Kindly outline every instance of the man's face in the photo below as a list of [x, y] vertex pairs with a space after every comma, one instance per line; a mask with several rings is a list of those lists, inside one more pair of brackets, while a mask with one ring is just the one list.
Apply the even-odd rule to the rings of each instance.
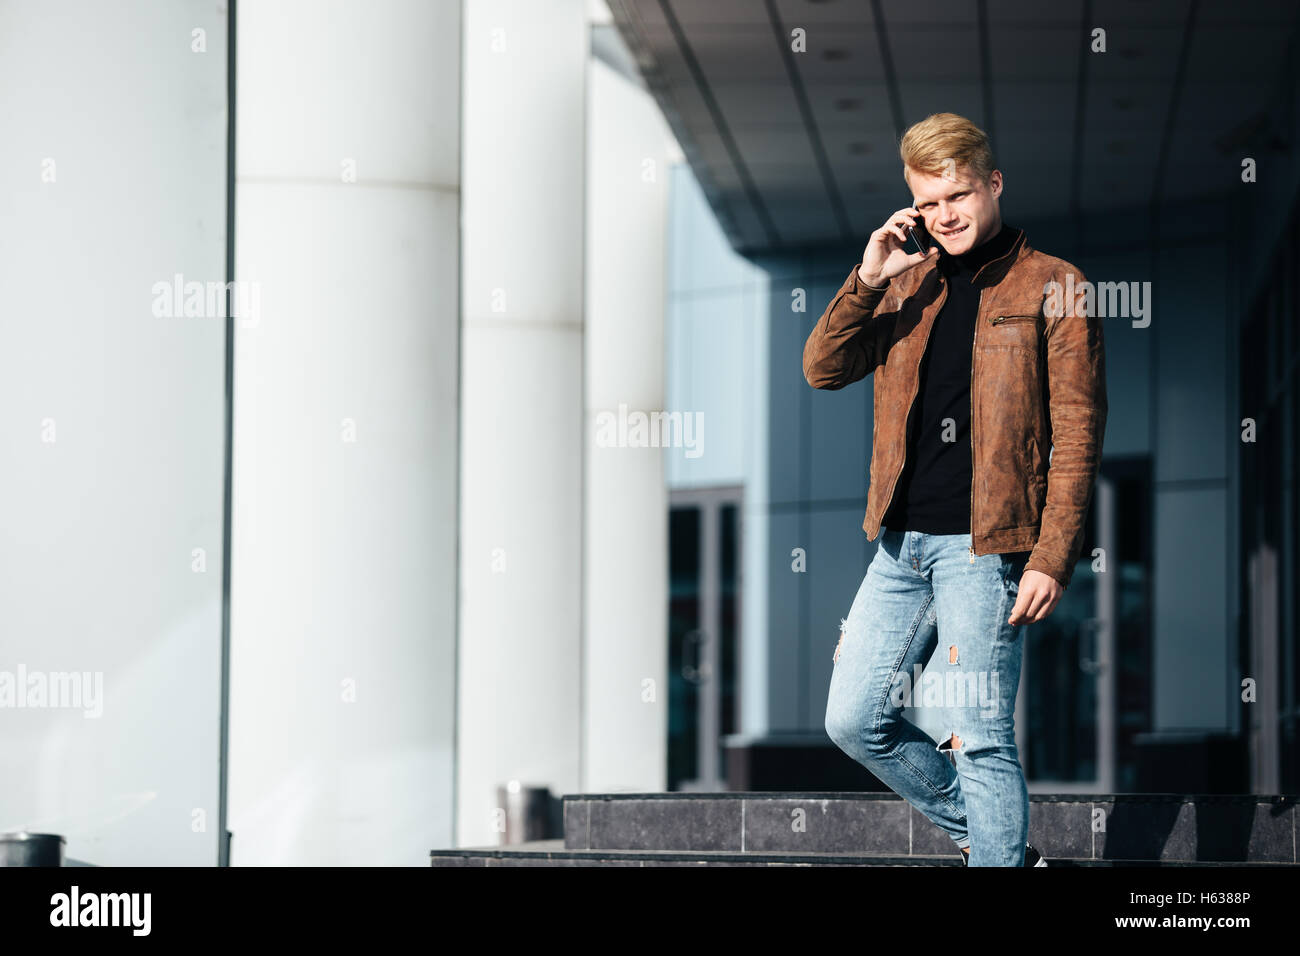
[[994, 169], [988, 182], [982, 182], [967, 166], [957, 166], [951, 174], [934, 175], [908, 168], [906, 177], [914, 195], [914, 206], [923, 216], [926, 228], [949, 255], [961, 255], [997, 234], [1002, 225], [998, 200], [1002, 190], [1001, 172]]

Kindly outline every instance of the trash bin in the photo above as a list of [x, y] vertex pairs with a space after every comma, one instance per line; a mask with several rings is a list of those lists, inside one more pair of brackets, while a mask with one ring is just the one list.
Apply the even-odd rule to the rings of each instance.
[[0, 866], [64, 866], [65, 839], [59, 834], [37, 833], [18, 831], [0, 834]]
[[557, 838], [560, 834], [555, 821], [556, 815], [553, 798], [548, 787], [524, 785], [515, 779], [507, 784], [498, 786], [498, 806], [505, 810], [505, 832], [501, 834], [501, 845], [514, 844]]

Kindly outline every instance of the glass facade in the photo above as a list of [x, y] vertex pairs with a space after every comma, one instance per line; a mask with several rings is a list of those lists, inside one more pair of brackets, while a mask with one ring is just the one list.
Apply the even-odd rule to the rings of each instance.
[[1273, 776], [1268, 764], [1277, 760], [1276, 784], [1269, 788], [1291, 793], [1300, 786], [1300, 743], [1297, 732], [1300, 721], [1300, 624], [1297, 620], [1296, 595], [1300, 587], [1300, 564], [1297, 560], [1300, 506], [1297, 496], [1296, 449], [1300, 439], [1300, 313], [1297, 296], [1297, 272], [1300, 268], [1300, 215], [1295, 207], [1268, 274], [1272, 277], [1246, 314], [1242, 326], [1240, 381], [1243, 437], [1240, 443], [1242, 559], [1240, 586], [1243, 594], [1240, 637], [1242, 675], [1254, 683], [1254, 700], [1242, 700], [1242, 724], [1252, 732], [1255, 765], [1265, 782]]

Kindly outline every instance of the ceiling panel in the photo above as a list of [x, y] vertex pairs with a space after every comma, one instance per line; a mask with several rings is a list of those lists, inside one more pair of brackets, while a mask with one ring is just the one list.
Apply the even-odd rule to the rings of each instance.
[[1077, 29], [1080, 25], [1083, 12], [1083, 0], [1053, 0], [1049, 3], [1042, 0], [995, 0], [987, 5], [989, 26], [1000, 30], [1009, 28], [1036, 30], [1040, 28], [1065, 27], [1071, 26]]
[[829, 139], [833, 130], [859, 130], [863, 135], [850, 137], [850, 141], [864, 140], [864, 148], [868, 150], [881, 147], [876, 138], [883, 133], [892, 136], [893, 128], [889, 115], [889, 87], [883, 83], [823, 83], [807, 90], [813, 121], [824, 139]]
[[1246, 27], [1239, 24], [1220, 24], [1211, 29], [1203, 28], [1195, 31], [1191, 40], [1188, 70], [1188, 77], [1203, 81], [1220, 80], [1234, 81], [1240, 79], [1245, 70], [1271, 76], [1279, 75], [1285, 67], [1286, 45], [1290, 34], [1284, 29], [1262, 30], [1258, 26]]
[[945, 83], [929, 82], [913, 82], [901, 87], [901, 98], [905, 116], [908, 122], [916, 122], [935, 112], [953, 112], [967, 117], [977, 124], [984, 122], [983, 91], [979, 82], [950, 81]]
[[1247, 24], [1262, 28], [1261, 33], [1279, 30], [1285, 34], [1290, 26], [1294, 25], [1296, 16], [1296, 0], [1250, 0], [1248, 7], [1243, 5], [1243, 0], [1200, 0], [1197, 9], [1197, 21], [1200, 25], [1216, 30], [1223, 26], [1234, 26]]
[[[977, 20], [978, 4], [963, 0], [881, 0], [883, 19], [888, 30], [910, 26], [947, 29], [953, 27], [974, 26]], [[867, 7], [867, 3], [863, 1], [862, 6]]]
[[1057, 26], [1037, 28], [1018, 24], [990, 29], [989, 39], [990, 59], [994, 66], [993, 82], [1018, 81], [1073, 82], [1077, 76], [1080, 58], [1086, 49], [1084, 35], [1078, 26]]
[[973, 27], [965, 29], [918, 29], [890, 27], [889, 37], [896, 77], [905, 90], [913, 84], [958, 82], [976, 86], [981, 78], [980, 53], [977, 33]]
[[794, 62], [800, 80], [807, 84], [825, 84], [840, 85], [854, 83], [883, 84], [885, 77], [877, 34], [873, 31], [858, 27], [849, 29], [818, 25], [807, 29], [805, 51], [794, 55]]
[[1185, 19], [1179, 19], [1162, 26], [1129, 26], [1117, 25], [1107, 28], [1106, 52], [1092, 52], [1090, 46], [1086, 47], [1087, 69], [1089, 76], [1104, 81], [1147, 81], [1155, 79], [1170, 79], [1175, 71], [1183, 38]]
[[1062, 123], [1032, 125], [1021, 122], [1015, 124], [999, 121], [995, 160], [1006, 176], [1025, 176], [1027, 170], [1052, 167], [1069, 177], [1076, 155], [1074, 132]]
[[1149, 23], [1163, 29], [1168, 25], [1181, 23], [1186, 20], [1191, 0], [1093, 0], [1091, 7], [1092, 19], [1097, 26], [1104, 27], [1110, 32], [1112, 25], [1124, 27]]
[[668, 0], [667, 5], [683, 27], [693, 34], [698, 27], [723, 25], [734, 26], [744, 26], [766, 21], [763, 0]]
[[793, 89], [786, 83], [756, 83], [752, 84], [718, 84], [710, 87], [715, 102], [722, 112], [725, 126], [732, 127], [744, 125], [778, 125], [803, 127], [802, 115]]
[[[700, 27], [687, 32], [685, 38], [686, 45], [709, 83], [752, 81], [762, 83], [777, 80], [788, 82], [788, 71], [777, 39], [770, 25], [764, 22], [746, 27]], [[684, 61], [681, 45], [673, 35], [656, 31], [649, 36], [656, 48], [671, 52], [672, 58]]]
[[[777, 124], [736, 126], [731, 128], [732, 138], [745, 149], [741, 159], [747, 164], [750, 159], [759, 159], [769, 161], [801, 161], [807, 163], [811, 173], [813, 160], [808, 141], [802, 125], [796, 124]], [[723, 155], [727, 165], [733, 165], [729, 157], [725, 154], [721, 135], [713, 131], [701, 135], [699, 142], [709, 156]]]
[[871, 30], [872, 24], [869, 0], [773, 0], [781, 21], [788, 26], [802, 26], [808, 28], [821, 25], [849, 25]]
[[[869, 0], [608, 0], [617, 26], [662, 108], [734, 248], [750, 253], [794, 248], [804, 243], [863, 241], [881, 217], [909, 200], [897, 156], [900, 129], [934, 111], [958, 112], [987, 127], [1007, 182], [1003, 200], [1008, 220], [1068, 214], [1075, 197], [1084, 216], [1140, 207], [1151, 203], [1153, 186], [1164, 200], [1193, 201], [1239, 185], [1241, 156], [1256, 154], [1262, 163], [1283, 158], [1268, 120], [1300, 17], [1296, 0], [1199, 0], [1091, 0], [1086, 24], [1083, 0], [879, 0], [883, 21], [875, 23]], [[1107, 53], [1090, 52], [1090, 30], [1107, 30]], [[808, 49], [787, 56], [788, 36], [803, 29]], [[987, 39], [990, 75], [985, 75], [980, 43]], [[724, 140], [724, 128], [734, 141], [742, 169]]]

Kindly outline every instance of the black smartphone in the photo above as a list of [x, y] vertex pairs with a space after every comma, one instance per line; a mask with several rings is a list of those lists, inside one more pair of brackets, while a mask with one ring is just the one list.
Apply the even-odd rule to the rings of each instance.
[[905, 232], [911, 240], [916, 252], [925, 254], [932, 244], [931, 236], [926, 229], [924, 224], [924, 220], [920, 219], [914, 226], [910, 225], [905, 228]]

